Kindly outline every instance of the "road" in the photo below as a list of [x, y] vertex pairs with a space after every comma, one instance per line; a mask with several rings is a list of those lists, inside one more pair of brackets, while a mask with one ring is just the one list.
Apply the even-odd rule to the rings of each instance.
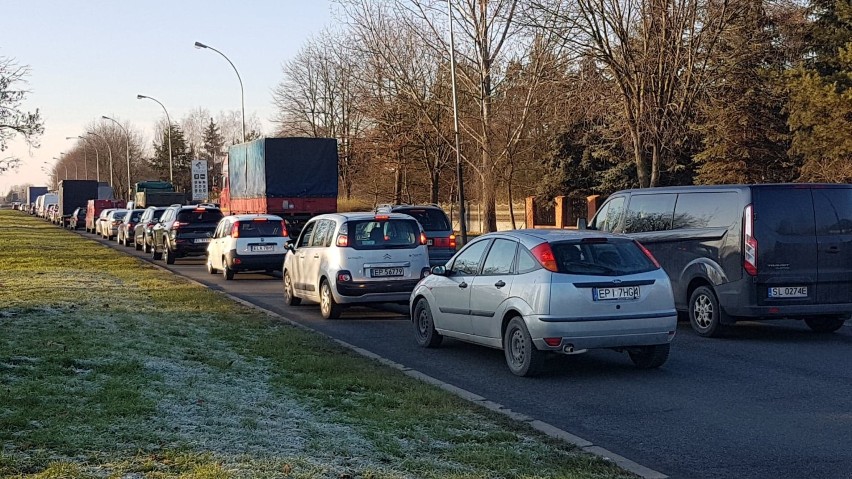
[[[428, 350], [417, 347], [406, 314], [362, 308], [345, 311], [341, 320], [323, 320], [316, 305], [289, 307], [283, 304], [281, 279], [265, 274], [237, 274], [232, 282], [207, 274], [203, 259], [181, 259], [169, 269], [280, 314], [292, 320], [499, 403], [515, 411], [549, 423], [674, 478], [852, 478], [852, 360], [852, 325], [846, 324], [838, 333], [822, 335], [810, 332], [804, 324], [796, 321], [752, 322], [739, 324], [725, 339], [703, 339], [692, 333], [688, 323], [680, 323], [668, 363], [658, 370], [642, 371], [635, 369], [626, 354], [595, 350], [584, 355], [553, 357], [543, 377], [521, 378], [513, 376], [505, 365], [502, 352], [447, 339], [440, 348]], [[149, 255], [81, 233], [119, 250], [150, 260]]]

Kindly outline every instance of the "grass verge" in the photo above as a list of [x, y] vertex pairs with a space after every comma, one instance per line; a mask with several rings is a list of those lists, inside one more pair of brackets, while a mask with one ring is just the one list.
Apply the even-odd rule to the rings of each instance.
[[36, 478], [142, 477], [161, 478], [228, 478], [232, 477], [357, 478], [601, 478], [632, 477], [612, 464], [557, 441], [353, 353], [320, 336], [269, 319], [222, 296], [131, 257], [17, 211], [0, 211], [0, 447], [0, 476]]

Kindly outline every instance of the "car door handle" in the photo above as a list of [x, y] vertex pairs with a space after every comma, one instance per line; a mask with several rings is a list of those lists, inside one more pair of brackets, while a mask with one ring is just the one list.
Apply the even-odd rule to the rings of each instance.
[[315, 259], [320, 257], [319, 254], [315, 254], [313, 257], [314, 259], [315, 257]]
[[506, 284], [504, 281], [500, 280], [497, 282], [496, 282], [494, 286], [499, 289], [500, 288], [504, 287]]
[[459, 283], [458, 286], [460, 288], [467, 288], [468, 286], [468, 284], [467, 283], [463, 281], [464, 282]]
[[826, 251], [827, 253], [831, 253], [835, 254], [840, 252], [840, 251], [839, 247], [835, 246], [830, 246]]

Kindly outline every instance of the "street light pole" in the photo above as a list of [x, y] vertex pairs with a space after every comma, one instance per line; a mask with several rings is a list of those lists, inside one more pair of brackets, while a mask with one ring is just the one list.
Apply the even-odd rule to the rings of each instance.
[[[99, 184], [100, 182], [99, 171], [99, 156], [97, 148], [95, 146], [96, 160], [96, 182], [97, 180]], [[83, 136], [80, 136], [76, 137], [84, 140], [89, 141], [91, 140], [87, 137]], [[87, 164], [86, 162], [86, 176], [88, 180], [88, 175]], [[86, 151], [84, 147], [84, 152]]]
[[197, 41], [196, 41], [194, 45], [196, 48], [203, 49], [209, 49], [219, 54], [228, 61], [228, 62], [232, 67], [237, 75], [240, 84], [241, 92], [241, 100], [242, 122], [242, 142], [244, 143], [246, 140], [245, 111], [244, 100], [244, 92], [243, 83], [240, 76], [238, 71], [234, 65], [228, 57], [218, 50], [214, 48]]
[[110, 188], [113, 188], [114, 183], [113, 174], [113, 157], [112, 157], [110, 144], [106, 138], [99, 134], [94, 132], [87, 133], [93, 135], [103, 140], [106, 144], [108, 148], [109, 158], [110, 182]]
[[170, 183], [174, 186], [173, 169], [173, 157], [172, 152], [171, 129], [171, 125], [170, 118], [168, 112], [165, 107], [161, 102], [154, 98], [146, 95], [137, 94], [137, 99], [149, 99], [154, 101], [160, 105], [163, 109], [167, 118], [168, 125], [167, 130], [168, 140], [169, 162], [170, 179]]
[[129, 133], [118, 121], [110, 117], [106, 116], [102, 116], [103, 119], [109, 120], [113, 122], [125, 133], [126, 139], [126, 148], [127, 170], [128, 191], [128, 195], [127, 200], [130, 201], [132, 200], [131, 171], [130, 173], [129, 134]]
[[[83, 147], [84, 155], [84, 169], [86, 178], [88, 181], [88, 168], [87, 153], [85, 147]], [[76, 139], [80, 139], [83, 137], [79, 136], [73, 136], [75, 137], [68, 136], [70, 137], [66, 137], [66, 140]], [[77, 170], [78, 164], [79, 163], [75, 162], [75, 179], [78, 179]]]
[[453, 109], [456, 163], [459, 203], [459, 216], [460, 230], [463, 244], [467, 244], [467, 239], [466, 216], [463, 174], [460, 152], [460, 141], [457, 99], [455, 67], [455, 54], [453, 24], [453, 14], [451, 0], [447, 0], [450, 38], [451, 77]]

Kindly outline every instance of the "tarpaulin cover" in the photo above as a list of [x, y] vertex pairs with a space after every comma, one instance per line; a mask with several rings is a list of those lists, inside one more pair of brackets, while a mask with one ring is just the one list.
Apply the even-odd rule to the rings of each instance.
[[48, 187], [44, 186], [27, 186], [27, 192], [28, 204], [34, 204], [38, 196], [48, 193]]
[[59, 187], [59, 209], [63, 215], [70, 215], [75, 208], [87, 206], [88, 200], [96, 198], [98, 192], [98, 182], [94, 180], [66, 180], [60, 181]]
[[230, 184], [230, 197], [234, 199], [266, 197], [270, 198], [331, 197], [337, 198], [338, 192], [338, 160], [337, 143], [335, 139], [321, 138], [263, 138], [250, 142], [231, 146], [229, 150], [228, 169]]

